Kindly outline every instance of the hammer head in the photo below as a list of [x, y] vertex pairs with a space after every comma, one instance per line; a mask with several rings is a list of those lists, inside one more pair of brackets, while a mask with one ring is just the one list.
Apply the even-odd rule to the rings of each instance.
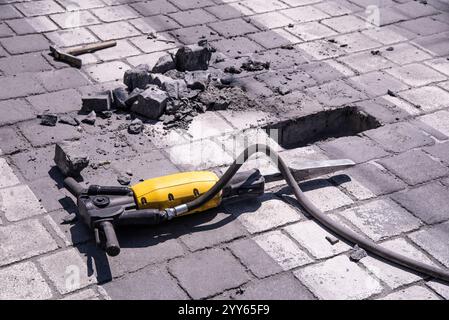
[[70, 54], [63, 52], [61, 49], [54, 46], [50, 46], [50, 51], [55, 60], [60, 61], [67, 63], [72, 66], [77, 68], [81, 68], [82, 64], [82, 60]]

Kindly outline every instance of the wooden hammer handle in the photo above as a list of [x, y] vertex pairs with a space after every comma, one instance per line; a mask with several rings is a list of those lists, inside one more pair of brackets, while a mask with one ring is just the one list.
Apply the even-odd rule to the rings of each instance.
[[95, 51], [111, 47], [116, 46], [116, 41], [104, 41], [106, 42], [101, 42], [85, 45], [69, 48], [65, 50], [65, 52], [71, 55], [77, 55], [94, 52]]

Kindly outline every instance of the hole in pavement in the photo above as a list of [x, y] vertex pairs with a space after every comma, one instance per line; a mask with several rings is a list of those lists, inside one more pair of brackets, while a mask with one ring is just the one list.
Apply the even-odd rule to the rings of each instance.
[[351, 106], [323, 111], [313, 114], [268, 125], [264, 129], [268, 131], [274, 129], [278, 130], [278, 142], [281, 147], [288, 149], [302, 147], [323, 140], [347, 136], [353, 136], [364, 131], [380, 127], [381, 123], [374, 117], [365, 113], [356, 107]]

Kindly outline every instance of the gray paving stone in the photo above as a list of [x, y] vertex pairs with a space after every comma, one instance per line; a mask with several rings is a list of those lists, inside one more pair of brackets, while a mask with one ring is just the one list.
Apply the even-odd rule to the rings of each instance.
[[54, 13], [62, 12], [65, 10], [54, 1], [52, 0], [43, 0], [41, 1], [24, 2], [22, 3], [16, 4], [16, 7], [23, 13], [27, 16], [33, 16], [46, 15]]
[[397, 78], [403, 82], [413, 87], [427, 85], [436, 82], [447, 80], [447, 78], [441, 74], [437, 72], [432, 69], [421, 64], [414, 63], [409, 65], [404, 66], [390, 69], [385, 71]]
[[409, 1], [411, 2], [402, 3], [394, 7], [402, 13], [411, 18], [416, 18], [430, 15], [438, 13], [438, 11], [434, 8], [432, 6], [417, 2], [413, 1]]
[[197, 43], [201, 40], [206, 40], [210, 41], [217, 40], [221, 38], [218, 34], [208, 27], [203, 25], [198, 26], [194, 26], [185, 28], [181, 28], [170, 32], [174, 37], [184, 44], [188, 45]]
[[217, 41], [211, 42], [211, 45], [215, 48], [220, 52], [224, 53], [226, 55], [231, 57], [247, 53], [252, 53], [257, 52], [263, 49], [263, 47], [256, 43], [244, 37], [236, 37], [231, 39], [225, 39]]
[[25, 262], [8, 267], [0, 270], [0, 280], [2, 284], [2, 289], [0, 292], [0, 299], [5, 300], [40, 300], [52, 298], [52, 293], [50, 288], [33, 262]]
[[398, 205], [390, 200], [374, 200], [374, 201], [347, 209], [339, 213], [346, 218], [368, 236], [373, 240], [377, 241], [419, 228], [422, 225], [420, 221]]
[[58, 29], [55, 23], [52, 22], [48, 17], [44, 16], [39, 16], [35, 17], [9, 20], [8, 25], [13, 29], [16, 34], [21, 35], [33, 33], [37, 33], [53, 31]]
[[361, 100], [364, 100], [368, 97], [363, 93], [351, 87], [341, 80], [337, 80], [319, 86], [306, 89], [305, 92], [312, 97], [316, 99], [321, 103], [327, 106], [331, 107], [335, 106], [339, 106]]
[[[29, 187], [25, 185], [16, 186], [0, 189], [0, 209], [4, 214], [8, 221], [18, 221], [27, 218], [46, 213], [45, 209], [43, 207], [38, 200]], [[23, 201], [17, 201], [17, 199], [21, 199]]]
[[445, 143], [437, 143], [434, 145], [423, 149], [424, 151], [441, 160], [447, 163], [449, 163], [449, 143], [447, 142]]
[[435, 69], [441, 73], [445, 74], [447, 77], [449, 74], [449, 60], [446, 59], [448, 58], [439, 58], [428, 61], [427, 61], [424, 63]]
[[[0, 158], [0, 177], [1, 175], [2, 179], [0, 182], [0, 188], [10, 187], [19, 184], [20, 182], [13, 172], [6, 159], [2, 158]], [[2, 201], [3, 203], [3, 198]]]
[[334, 38], [337, 44], [340, 44], [346, 52], [351, 53], [377, 48], [381, 46], [381, 44], [374, 40], [366, 36], [359, 32], [355, 32], [348, 34], [339, 36]]
[[192, 251], [194, 251], [208, 247], [212, 247], [223, 242], [227, 242], [245, 235], [246, 231], [239, 221], [230, 215], [220, 212], [205, 213], [203, 217], [188, 217], [185, 222], [188, 233], [180, 237], [181, 241]]
[[195, 253], [187, 256], [170, 262], [169, 267], [172, 274], [177, 278], [181, 285], [189, 294], [192, 298], [196, 299], [205, 298], [222, 292], [225, 290], [237, 287], [248, 281], [249, 278], [244, 269], [236, 259], [228, 252], [221, 249], [212, 249]]
[[369, 10], [363, 11], [358, 15], [363, 18], [368, 22], [371, 23], [377, 27], [381, 27], [409, 19], [408, 17], [393, 7], [384, 7], [382, 8], [377, 8], [378, 12], [378, 19], [374, 20], [372, 11]]
[[357, 71], [363, 73], [375, 71], [395, 66], [394, 64], [386, 59], [379, 55], [374, 55], [369, 52], [360, 52], [362, 53], [357, 53], [345, 56], [339, 59], [339, 60]]
[[99, 20], [87, 10], [82, 10], [84, 11], [69, 12], [54, 14], [50, 16], [52, 20], [56, 22], [62, 29], [75, 28], [94, 24], [99, 23]]
[[[129, 23], [126, 21], [120, 21], [118, 22], [106, 23], [90, 26], [89, 29], [99, 38], [104, 41], [115, 39], [119, 39], [129, 37], [140, 35], [139, 31]], [[100, 51], [96, 54], [103, 52], [104, 51]], [[115, 50], [115, 47], [111, 48]]]
[[331, 156], [336, 157], [350, 158], [357, 163], [365, 162], [373, 159], [385, 157], [389, 154], [382, 149], [373, 142], [372, 143], [369, 139], [356, 136], [351, 137], [346, 137], [340, 138], [319, 144], [322, 149]]
[[179, 10], [167, 0], [154, 0], [152, 1], [145, 1], [134, 3], [131, 4], [132, 7], [143, 16], [149, 16], [161, 14], [165, 14], [177, 11]]
[[65, 294], [85, 287], [96, 282], [95, 278], [90, 271], [88, 266], [82, 258], [76, 248], [71, 248], [39, 259], [38, 261], [45, 273], [53, 283], [61, 294]]
[[[36, 76], [41, 81], [43, 86], [49, 91], [57, 91], [66, 89], [77, 88], [86, 85], [90, 83], [83, 74], [79, 71], [75, 69], [71, 68], [64, 68], [64, 69], [41, 73]], [[73, 95], [75, 99], [78, 98], [78, 94], [74, 91], [70, 91], [70, 93], [61, 92], [61, 96], [68, 97]], [[70, 105], [74, 99], [70, 101], [65, 101], [64, 105]], [[53, 96], [47, 100], [51, 101], [54, 99], [59, 100]], [[65, 109], [68, 111], [75, 111], [71, 110]]]
[[403, 83], [388, 74], [384, 72], [376, 72], [364, 74], [360, 76], [354, 77], [349, 80], [352, 86], [374, 97], [382, 96], [388, 93], [389, 91], [396, 92], [408, 89], [409, 87]]
[[5, 49], [11, 54], [18, 54], [31, 52], [44, 50], [48, 49], [49, 45], [48, 40], [44, 36], [40, 34], [34, 35], [26, 35], [7, 38], [0, 40], [0, 42]]
[[389, 294], [381, 299], [382, 300], [437, 300], [441, 299], [433, 292], [427, 288], [420, 286], [416, 285], [416, 286], [409, 287]]
[[195, 8], [199, 8], [209, 6], [214, 4], [214, 2], [210, 0], [172, 0], [172, 3], [182, 10], [186, 10]]
[[[36, 111], [32, 109], [32, 107], [23, 100], [19, 99], [14, 100], [6, 100], [0, 102], [0, 110], [2, 117], [0, 120], [0, 125], [12, 124], [20, 121], [32, 119], [37, 115]], [[4, 151], [7, 149], [5, 147]]]
[[22, 97], [34, 94], [37, 94], [45, 92], [44, 88], [40, 84], [34, 76], [33, 74], [19, 74], [21, 75], [0, 78], [0, 100]]
[[384, 126], [382, 127], [364, 132], [364, 134], [375, 141], [388, 151], [396, 152], [397, 153], [402, 152], [425, 145], [430, 145], [434, 143], [434, 140], [424, 133], [407, 122], [403, 122]]
[[289, 7], [287, 5], [276, 0], [261, 1], [257, 1], [245, 0], [246, 1], [242, 1], [242, 4], [254, 11], [254, 12], [259, 13], [277, 10]]
[[294, 20], [288, 17], [287, 17], [281, 13], [276, 11], [272, 12], [269, 12], [252, 16], [251, 19], [252, 23], [263, 30], [268, 29], [278, 28], [286, 26], [292, 23], [294, 23]]
[[[385, 159], [379, 160], [379, 163], [395, 174], [400, 178], [410, 185], [414, 185], [438, 178], [449, 174], [449, 169], [438, 162], [432, 159], [427, 155], [421, 151], [417, 150], [413, 150]], [[426, 171], [422, 169], [426, 167]]]
[[449, 93], [442, 89], [434, 86], [426, 86], [422, 87], [413, 89], [399, 93], [398, 95], [424, 111], [424, 112], [433, 111], [449, 106], [448, 100], [449, 98]]
[[[25, 221], [5, 226], [0, 226], [0, 265], [5, 265], [38, 255], [45, 253], [58, 248], [58, 246], [51, 236], [37, 220], [27, 220]], [[33, 237], [29, 237], [32, 233]]]
[[[362, 33], [379, 42], [385, 45], [390, 45], [405, 41], [414, 36], [414, 34], [398, 27], [394, 25], [390, 25], [382, 27], [369, 29], [362, 32]], [[404, 45], [408, 45], [405, 42]]]
[[58, 0], [59, 3], [68, 11], [74, 11], [84, 9], [88, 9], [100, 7], [104, 6], [104, 3], [99, 0]]
[[309, 75], [305, 72], [300, 70], [296, 71], [286, 70], [278, 70], [276, 71], [270, 71], [257, 76], [256, 75], [256, 79], [263, 82], [274, 92], [278, 92], [289, 93], [293, 91], [299, 90], [303, 90], [316, 84], [316, 81]]
[[[68, 90], [63, 90], [52, 93], [46, 93], [41, 95], [37, 95], [29, 97], [27, 99], [34, 109], [41, 113], [47, 112], [56, 113], [63, 113], [73, 111], [79, 111], [81, 108], [81, 95], [74, 89], [66, 89]], [[51, 74], [62, 79], [68, 79], [65, 77], [71, 77], [72, 84], [79, 85], [87, 83], [89, 82], [77, 72], [66, 70], [61, 70], [49, 74], [40, 74], [39, 77], [41, 82], [49, 88], [56, 89], [59, 87], [70, 86], [69, 81], [59, 84], [52, 79], [51, 78]], [[50, 76], [50, 81], [45, 81]], [[78, 74], [75, 77], [74, 74]]]
[[124, 63], [120, 61], [113, 61], [111, 62], [106, 62], [101, 64], [97, 64], [86, 68], [86, 71], [90, 77], [92, 77], [96, 82], [100, 83], [112, 81], [118, 81], [122, 80], [124, 72], [130, 67]]
[[366, 271], [354, 263], [350, 261], [348, 257], [341, 255], [320, 263], [309, 266], [294, 272], [295, 276], [303, 283], [320, 299], [337, 299], [342, 300], [365, 299], [384, 290], [378, 280], [373, 277]]
[[30, 151], [18, 153], [11, 156], [13, 163], [20, 171], [25, 178], [30, 181], [41, 177], [48, 177], [49, 171], [54, 165], [53, 159], [54, 153], [54, 146], [48, 146], [48, 147], [30, 150]]
[[295, 25], [287, 30], [296, 36], [305, 41], [310, 41], [324, 38], [333, 36], [338, 34], [334, 30], [319, 23], [315, 21], [310, 21], [312, 22], [308, 22]]
[[226, 211], [237, 217], [250, 233], [256, 233], [268, 230], [301, 219], [301, 214], [292, 207], [281, 200], [267, 195], [265, 195], [257, 200], [247, 201], [245, 203], [225, 204]]
[[[130, 41], [137, 47], [145, 53], [149, 53], [161, 51], [167, 51], [175, 48], [181, 44], [174, 37], [167, 33], [159, 33], [157, 39], [150, 39], [149, 40], [147, 36], [132, 38]], [[161, 41], [163, 40], [169, 40], [167, 41]]]
[[397, 24], [397, 26], [404, 28], [420, 36], [425, 36], [433, 34], [442, 32], [449, 31], [449, 25], [446, 24], [433, 19], [430, 17], [421, 18], [414, 20], [410, 20]]
[[1, 5], [0, 8], [0, 20], [5, 20], [20, 17], [22, 16], [20, 12], [12, 5]]
[[281, 272], [283, 270], [276, 261], [271, 258], [253, 239], [243, 239], [232, 242], [229, 247], [234, 255], [255, 275], [259, 278], [264, 278], [271, 275]]
[[253, 282], [235, 292], [232, 292], [227, 298], [239, 300], [313, 300], [315, 299], [308, 289], [289, 273], [275, 276], [266, 279]]
[[441, 224], [435, 225], [427, 229], [421, 230], [414, 233], [408, 236], [414, 242], [447, 267], [449, 266], [449, 253], [445, 244], [448, 238], [449, 223], [447, 222]]
[[170, 30], [175, 29], [181, 26], [171, 18], [163, 15], [154, 16], [129, 20], [130, 23], [142, 33], [147, 34], [153, 32], [155, 33]]
[[[265, 48], [267, 49], [271, 49], [278, 48], [282, 46], [290, 45], [290, 40], [286, 39], [283, 35], [275, 30], [271, 30], [267, 31], [255, 33], [248, 35], [248, 39], [249, 38], [254, 41], [261, 45]], [[300, 42], [299, 38], [297, 42]]]
[[441, 33], [420, 38], [414, 41], [417, 45], [425, 50], [429, 51], [432, 55], [437, 56], [445, 56], [449, 54], [448, 37], [449, 32], [444, 32], [446, 33]]
[[169, 14], [168, 16], [172, 18], [180, 24], [185, 27], [186, 27], [213, 22], [217, 20], [213, 15], [202, 9], [195, 9], [193, 10], [185, 11], [181, 11]]
[[26, 72], [32, 72], [47, 71], [52, 69], [51, 65], [46, 61], [40, 53], [32, 53], [30, 54], [18, 55], [0, 59], [0, 71], [2, 71], [4, 75], [9, 75], [18, 74]]
[[340, 33], [347, 33], [360, 30], [365, 29], [367, 28], [367, 24], [361, 19], [355, 16], [349, 15], [346, 16], [338, 17], [322, 20], [321, 23], [328, 26], [337, 31]]
[[276, 230], [261, 234], [252, 239], [274, 260], [281, 266], [283, 270], [288, 270], [311, 263], [314, 260], [292, 240], [286, 235], [279, 230]]
[[[370, 256], [363, 258], [360, 262], [377, 277], [393, 289], [418, 281], [422, 279], [421, 275], [394, 264], [387, 263], [377, 257]], [[435, 265], [424, 253], [402, 238], [398, 238], [396, 239], [384, 242], [381, 245], [395, 252], [408, 257], [412, 257], [421, 262], [431, 265]]]
[[434, 182], [429, 184], [420, 186], [414, 189], [400, 192], [392, 195], [392, 198], [399, 203], [414, 215], [419, 217], [420, 219], [429, 224], [435, 224], [449, 219], [449, 209], [446, 204], [449, 196], [449, 189], [436, 182]]
[[110, 22], [129, 19], [133, 18], [137, 18], [139, 16], [137, 12], [128, 5], [121, 5], [117, 6], [113, 6], [95, 9], [91, 11], [101, 20], [105, 22]]
[[392, 97], [388, 95], [384, 95], [384, 96], [369, 100], [358, 102], [357, 105], [363, 111], [377, 119], [382, 124], [392, 123], [410, 118], [411, 112], [418, 112], [419, 110], [404, 101], [397, 98]]
[[156, 267], [148, 267], [119, 279], [105, 284], [102, 286], [113, 300], [179, 300], [188, 298], [182, 289], [178, 285], [175, 279], [164, 268]]
[[220, 21], [209, 24], [210, 27], [216, 31], [221, 35], [225, 37], [241, 36], [248, 33], [253, 33], [259, 31], [256, 27], [240, 18], [235, 18], [237, 19], [233, 19], [222, 21]]
[[67, 47], [85, 44], [92, 43], [97, 41], [96, 37], [85, 28], [81, 26], [81, 28], [68, 29], [64, 30], [59, 30], [51, 32], [45, 34], [48, 39], [53, 43], [61, 47]]
[[65, 140], [72, 140], [81, 138], [81, 134], [75, 127], [71, 126], [65, 126], [51, 127], [40, 125], [40, 121], [36, 120], [32, 120], [28, 121], [19, 123], [19, 128], [22, 133], [29, 142], [35, 147], [39, 147], [58, 142]]
[[[14, 32], [10, 29], [6, 23], [0, 23], [0, 38], [14, 35]], [[2, 47], [0, 50], [0, 57], [2, 57], [6, 56], [6, 53]]]
[[347, 173], [350, 177], [354, 177], [359, 182], [377, 195], [387, 194], [396, 191], [400, 190], [406, 187], [406, 184], [383, 168], [376, 164], [372, 163], [365, 163], [348, 170]]
[[327, 180], [319, 179], [315, 179], [303, 183], [302, 182], [300, 186], [303, 190], [308, 198], [321, 210], [325, 212], [333, 210], [354, 203], [351, 199], [336, 187], [330, 184]]
[[329, 18], [329, 15], [315, 7], [311, 5], [307, 6], [304, 6], [286, 9], [281, 11], [280, 12], [290, 18], [297, 22], [297, 23], [306, 22], [317, 20], [321, 20], [327, 18]]
[[[419, 118], [419, 120], [423, 122], [427, 125], [431, 127], [431, 129], [433, 129], [437, 130], [437, 133], [441, 133], [442, 135], [443, 136], [439, 135], [438, 138], [443, 140], [448, 137], [449, 137], [449, 128], [447, 120], [449, 119], [449, 112], [445, 110], [441, 110], [443, 111], [439, 111], [432, 114], [425, 115]], [[433, 132], [432, 135], [437, 136]]]
[[446, 299], [446, 300], [449, 299], [449, 287], [447, 284], [438, 282], [439, 281], [431, 281], [427, 282], [427, 285], [437, 292], [440, 295]]
[[382, 51], [382, 56], [388, 59], [397, 64], [401, 65], [405, 65], [410, 63], [422, 61], [431, 58], [432, 56], [424, 51], [416, 47], [409, 43], [400, 43], [402, 44], [393, 45], [394, 51]]

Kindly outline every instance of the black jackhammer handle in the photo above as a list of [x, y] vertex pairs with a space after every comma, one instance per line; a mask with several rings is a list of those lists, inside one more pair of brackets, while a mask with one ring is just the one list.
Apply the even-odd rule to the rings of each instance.
[[120, 252], [120, 248], [119, 243], [117, 239], [113, 224], [108, 221], [104, 221], [99, 224], [99, 227], [103, 230], [105, 238], [105, 249], [106, 253], [110, 256], [117, 256]]

